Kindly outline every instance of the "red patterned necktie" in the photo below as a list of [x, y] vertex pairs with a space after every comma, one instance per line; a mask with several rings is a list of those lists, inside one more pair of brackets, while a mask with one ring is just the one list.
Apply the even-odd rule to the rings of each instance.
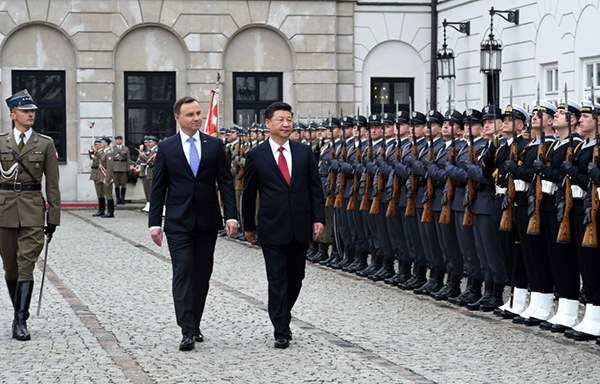
[[290, 176], [286, 159], [283, 153], [284, 149], [284, 147], [280, 147], [279, 150], [280, 153], [278, 161], [278, 165], [281, 172], [289, 186], [290, 184]]

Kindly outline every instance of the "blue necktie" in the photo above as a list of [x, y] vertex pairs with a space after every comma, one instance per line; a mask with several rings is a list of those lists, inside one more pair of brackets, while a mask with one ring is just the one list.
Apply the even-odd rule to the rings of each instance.
[[198, 152], [196, 147], [195, 144], [196, 139], [193, 137], [191, 137], [187, 140], [190, 144], [189, 158], [190, 160], [190, 166], [194, 175], [196, 177], [199, 166], [200, 161]]

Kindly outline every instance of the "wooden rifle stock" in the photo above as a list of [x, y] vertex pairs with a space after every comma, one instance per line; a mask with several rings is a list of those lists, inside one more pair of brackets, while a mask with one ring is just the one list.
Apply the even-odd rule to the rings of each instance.
[[[572, 209], [573, 205], [573, 199], [570, 180], [567, 176], [565, 179], [565, 205], [564, 216], [559, 226], [559, 230], [557, 238], [557, 243], [570, 243], [571, 239], [570, 226], [570, 213]], [[574, 152], [572, 148], [567, 149], [566, 161], [572, 162]]]
[[[512, 231], [513, 225], [513, 209], [515, 196], [516, 194], [513, 175], [509, 175], [508, 180], [508, 208], [504, 210], [502, 216], [499, 229], [503, 231]], [[517, 162], [518, 154], [518, 150], [516, 137], [515, 137], [511, 146], [511, 150], [510, 159]]]
[[[432, 223], [432, 200], [434, 191], [433, 180], [429, 175], [427, 178], [427, 200], [424, 204], [424, 210], [421, 218], [421, 222], [426, 223]], [[428, 159], [432, 162], [435, 158], [435, 151], [433, 147], [433, 141], [431, 147], [428, 152]]]
[[[377, 190], [374, 196], [372, 205], [369, 213], [377, 215], [380, 213], [381, 190], [382, 191], [384, 187], [384, 176], [382, 172], [378, 172], [378, 177]], [[380, 155], [385, 162], [386, 156], [386, 149], [384, 146], [381, 150]], [[382, 140], [386, 140], [385, 138]]]
[[[582, 246], [587, 247], [593, 248], [597, 248], [598, 241], [597, 234], [597, 223], [596, 218], [600, 204], [598, 192], [598, 188], [599, 187], [592, 183], [590, 184], [591, 192], [591, 209], [592, 207], [591, 216], [591, 221], [586, 224], [583, 240]], [[597, 143], [593, 153], [593, 162], [597, 164], [600, 156], [600, 149]]]
[[[397, 194], [399, 190], [400, 186], [399, 176], [394, 174], [393, 188], [392, 195], [388, 205], [388, 208], [386, 214], [387, 217], [396, 217], [396, 204]], [[395, 160], [400, 162], [402, 157], [400, 145], [399, 141], [396, 151]]]
[[[360, 176], [358, 175], [354, 175], [354, 180], [353, 191], [351, 195], [347, 206], [347, 210], [350, 211], [356, 211], [357, 195], [359, 187], [360, 180]], [[356, 154], [356, 159], [360, 159], [362, 156], [362, 152], [360, 146], [360, 142]]]
[[[473, 214], [469, 208], [473, 202], [476, 193], [475, 188], [475, 184], [473, 180], [469, 179], [468, 182], [469, 193], [468, 194], [469, 204], [465, 208], [465, 212], [462, 225], [465, 226], [474, 226], [474, 221]], [[475, 148], [474, 144], [469, 146], [468, 158], [471, 162], [475, 163]]]
[[[407, 206], [405, 212], [405, 217], [416, 217], [416, 207], [415, 203], [416, 187], [416, 175], [411, 172], [411, 196], [407, 200]], [[411, 157], [416, 157], [418, 151], [417, 144], [413, 143], [411, 151]]]
[[[342, 208], [343, 206], [343, 190], [345, 186], [346, 180], [345, 174], [341, 172], [339, 172], [340, 178], [340, 185], [339, 190], [334, 203], [334, 207], [337, 208]], [[347, 151], [345, 147], [343, 147], [341, 151], [341, 157], [345, 162], [347, 159]]]
[[[236, 190], [241, 191], [243, 191], [243, 182], [245, 170], [245, 167], [240, 165], [239, 168], [240, 177], [236, 185]], [[240, 152], [241, 156], [245, 158], [245, 148], [246, 147], [242, 146]]]
[[[439, 222], [441, 224], [451, 224], [451, 200], [453, 196], [454, 192], [454, 186], [451, 178], [448, 176], [446, 185], [447, 197], [447, 203], [442, 206]], [[456, 156], [456, 150], [454, 146], [449, 149], [449, 161], [455, 164]]]
[[[335, 173], [332, 169], [330, 172], [330, 192], [327, 198], [326, 203], [326, 207], [333, 207], [334, 203], [334, 198], [335, 184], [336, 180]], [[331, 159], [335, 159], [335, 142], [332, 135], [330, 157]]]
[[[368, 194], [370, 189], [372, 186], [373, 177], [367, 170], [366, 175], [366, 186], [361, 203], [360, 208], [361, 211], [369, 211], [369, 198]], [[367, 150], [367, 158], [372, 160], [373, 158], [373, 148], [374, 147], [370, 146]]]
[[[540, 175], [536, 175], [536, 187], [535, 208], [534, 212], [530, 218], [527, 230], [527, 235], [539, 235], [541, 230], [541, 216], [540, 211], [541, 203], [543, 198], [542, 183], [542, 178]], [[541, 143], [538, 147], [537, 159], [542, 162], [545, 162], [545, 153], [546, 151], [544, 143]]]

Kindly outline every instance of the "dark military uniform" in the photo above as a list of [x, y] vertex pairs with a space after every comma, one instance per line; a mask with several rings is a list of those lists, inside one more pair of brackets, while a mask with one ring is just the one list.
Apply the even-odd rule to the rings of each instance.
[[[158, 145], [155, 145], [152, 149], [147, 149], [142, 153], [140, 153], [142, 163], [142, 167], [140, 177], [142, 179], [143, 187], [147, 203], [143, 210], [147, 212], [149, 210], [150, 196], [151, 189], [153, 176], [153, 169], [157, 151], [158, 151]], [[146, 137], [144, 141], [150, 141], [159, 142], [155, 137]]]
[[[114, 171], [114, 155], [110, 147], [104, 149], [100, 156], [99, 167], [99, 182], [102, 187], [102, 192], [107, 202], [107, 213], [101, 216], [104, 218], [110, 218], [114, 217], [114, 199], [113, 195]], [[106, 138], [102, 138], [102, 141], [107, 141], [110, 145], [110, 139]]]
[[[55, 229], [60, 223], [60, 200], [58, 157], [53, 140], [49, 137], [35, 132], [32, 128], [22, 126], [18, 121], [22, 110], [29, 111], [37, 108], [31, 97], [25, 89], [6, 100], [12, 116], [16, 114], [14, 126], [28, 130], [14, 128], [11, 132], [0, 135], [0, 250], [8, 289], [14, 309], [13, 338], [20, 340], [30, 340], [26, 325], [33, 288], [33, 272], [35, 264], [44, 245], [44, 230], [48, 235], [49, 242]], [[46, 216], [45, 201], [42, 192], [42, 181], [44, 177], [48, 211]]]

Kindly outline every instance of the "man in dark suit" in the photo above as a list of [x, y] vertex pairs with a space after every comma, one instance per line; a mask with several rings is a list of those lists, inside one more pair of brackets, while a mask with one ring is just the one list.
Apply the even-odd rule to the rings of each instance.
[[305, 273], [305, 258], [309, 242], [321, 234], [325, 222], [324, 197], [316, 161], [309, 146], [289, 140], [293, 127], [291, 106], [285, 103], [276, 102], [265, 109], [265, 120], [272, 136], [247, 154], [242, 201], [242, 214], [246, 238], [254, 244], [256, 225], [255, 219], [256, 195], [260, 193], [260, 204], [258, 216], [258, 225], [261, 235], [260, 241], [265, 260], [267, 274], [269, 295], [268, 308], [270, 317], [275, 329], [275, 348], [288, 348], [291, 337], [289, 325], [291, 320], [291, 310], [299, 294]]
[[200, 325], [213, 266], [213, 255], [218, 231], [224, 227], [215, 184], [217, 184], [222, 198], [227, 233], [230, 237], [237, 232], [236, 209], [232, 175], [221, 140], [199, 132], [202, 121], [200, 106], [196, 100], [190, 97], [185, 97], [176, 101], [174, 108], [174, 117], [182, 129], [179, 133], [159, 143], [153, 174], [149, 220], [152, 239], [160, 247], [162, 243], [163, 232], [161, 227], [162, 221], [163, 205], [166, 205], [165, 229], [173, 266], [173, 293], [177, 322], [182, 329], [183, 337], [179, 350], [192, 350], [195, 346], [195, 342], [203, 341]]

